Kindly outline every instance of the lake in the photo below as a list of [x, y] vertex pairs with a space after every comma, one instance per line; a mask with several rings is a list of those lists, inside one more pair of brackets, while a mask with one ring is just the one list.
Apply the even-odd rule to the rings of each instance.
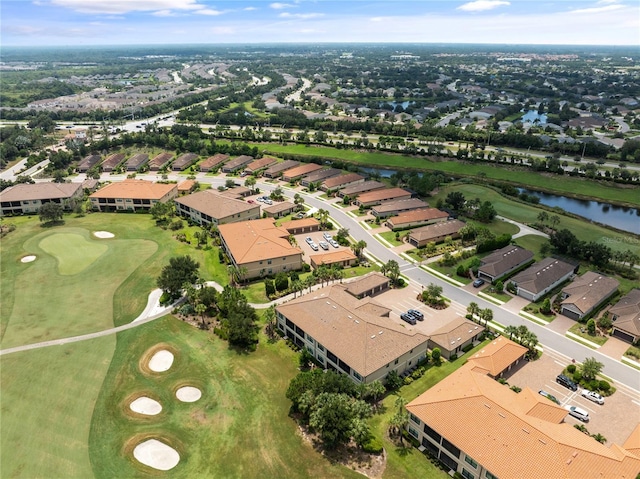
[[534, 123], [537, 119], [539, 124], [547, 124], [547, 115], [543, 114], [539, 114], [536, 110], [529, 110], [521, 117], [521, 121], [524, 122]]

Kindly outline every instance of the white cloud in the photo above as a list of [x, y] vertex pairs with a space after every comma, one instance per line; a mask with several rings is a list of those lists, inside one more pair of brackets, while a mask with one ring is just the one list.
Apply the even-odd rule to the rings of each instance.
[[322, 16], [325, 14], [319, 13], [294, 13], [284, 12], [280, 14], [279, 13], [279, 17], [284, 18], [289, 18], [306, 19], [317, 18]]
[[570, 13], [579, 14], [597, 14], [617, 10], [624, 8], [623, 5], [617, 4], [610, 4], [599, 7], [595, 7], [582, 9], [578, 9], [570, 11]]
[[198, 4], [196, 0], [52, 0], [51, 4], [71, 9], [82, 13], [103, 14], [122, 14], [137, 11], [141, 12], [148, 11], [183, 10], [195, 10], [205, 8], [205, 5]]
[[485, 11], [500, 7], [501, 6], [509, 6], [511, 2], [499, 0], [477, 0], [461, 5], [456, 9], [470, 12]]
[[244, 10], [242, 11], [254, 11], [258, 9], [255, 7], [246, 7], [242, 9]]
[[165, 10], [160, 10], [152, 13], [153, 16], [162, 17], [166, 17], [175, 16], [175, 14], [170, 10]]
[[295, 5], [284, 3], [276, 2], [270, 4], [270, 8], [278, 10], [282, 9], [293, 8], [294, 6]]
[[222, 14], [223, 12], [216, 10], [208, 8], [204, 9], [198, 10], [195, 11], [196, 14], [212, 16], [217, 16]]

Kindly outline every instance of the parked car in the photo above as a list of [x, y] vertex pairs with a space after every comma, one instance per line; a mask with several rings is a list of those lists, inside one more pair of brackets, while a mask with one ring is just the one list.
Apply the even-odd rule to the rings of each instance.
[[556, 377], [556, 382], [573, 391], [577, 391], [578, 388], [576, 384], [572, 380], [565, 376], [561, 374]]
[[402, 313], [400, 316], [402, 320], [412, 325], [415, 325], [416, 323], [416, 319], [412, 316], [406, 313]]
[[485, 282], [483, 279], [477, 278], [473, 283], [473, 287], [478, 288], [485, 284]]
[[544, 397], [548, 398], [548, 399], [557, 404], [560, 405], [560, 401], [554, 396], [547, 392], [543, 390], [540, 390], [538, 393]]
[[570, 406], [568, 405], [564, 407], [568, 412], [569, 410], [569, 415], [570, 415], [584, 422], [589, 422], [589, 414], [587, 411], [576, 406]]
[[306, 215], [304, 212], [300, 212], [296, 214], [296, 218], [301, 219], [307, 216]]
[[601, 405], [604, 404], [604, 398], [599, 393], [585, 389], [583, 389], [581, 393], [582, 396], [596, 403]]
[[417, 310], [413, 309], [409, 309], [407, 312], [411, 315], [415, 317], [417, 320], [422, 321], [424, 320], [424, 316], [423, 313]]
[[339, 248], [339, 244], [334, 239], [330, 239], [329, 242], [334, 248]]
[[320, 240], [319, 245], [323, 250], [328, 250], [329, 248], [329, 244], [324, 241], [321, 241]]
[[326, 232], [324, 233], [323, 234], [324, 239], [328, 241], [332, 239], [332, 235], [329, 233]]
[[270, 205], [274, 204], [272, 203], [274, 202], [270, 199], [268, 198], [263, 200], [265, 204]]
[[310, 244], [314, 243], [313, 239], [310, 237], [306, 237], [305, 240], [308, 244]]
[[319, 250], [318, 245], [313, 242], [309, 244], [309, 245], [313, 251], [317, 251]]

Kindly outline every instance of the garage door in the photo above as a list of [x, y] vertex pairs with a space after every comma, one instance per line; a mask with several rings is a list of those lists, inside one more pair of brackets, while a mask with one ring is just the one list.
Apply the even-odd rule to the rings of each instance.
[[612, 335], [627, 342], [632, 343], [634, 338], [629, 334], [618, 329], [614, 329]]

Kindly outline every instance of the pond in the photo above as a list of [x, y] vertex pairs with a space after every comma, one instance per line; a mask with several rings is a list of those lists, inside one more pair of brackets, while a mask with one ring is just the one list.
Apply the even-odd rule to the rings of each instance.
[[536, 110], [528, 110], [521, 118], [522, 123], [526, 122], [533, 123], [537, 121], [540, 124], [547, 124], [547, 115], [543, 114], [539, 114]]

